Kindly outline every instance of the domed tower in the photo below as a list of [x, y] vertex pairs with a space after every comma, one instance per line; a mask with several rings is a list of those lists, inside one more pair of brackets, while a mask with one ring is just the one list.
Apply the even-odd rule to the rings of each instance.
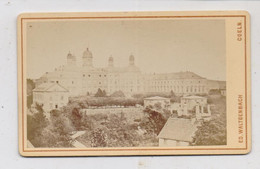
[[108, 60], [108, 65], [109, 67], [113, 67], [114, 65], [114, 60], [112, 56], [110, 56]]
[[76, 57], [69, 52], [67, 56], [67, 64], [70, 65], [76, 65]]
[[92, 61], [93, 59], [92, 52], [90, 52], [88, 48], [84, 51], [83, 55], [82, 60], [83, 58], [83, 66], [92, 67]]
[[133, 55], [130, 55], [129, 60], [129, 64], [130, 66], [134, 66], [135, 65], [134, 61], [135, 63], [135, 59]]

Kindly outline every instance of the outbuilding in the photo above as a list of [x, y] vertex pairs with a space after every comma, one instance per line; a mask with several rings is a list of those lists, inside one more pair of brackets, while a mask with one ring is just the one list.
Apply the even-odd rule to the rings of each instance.
[[170, 106], [170, 98], [168, 98], [157, 96], [152, 97], [144, 98], [144, 107], [148, 107], [151, 106], [156, 108], [157, 107], [166, 108], [167, 110]]
[[48, 112], [54, 109], [59, 109], [59, 108], [64, 106], [67, 105], [68, 102], [69, 92], [66, 88], [57, 83], [43, 83], [41, 84], [33, 90], [33, 103], [36, 104], [42, 105], [44, 111]]
[[185, 146], [189, 146], [191, 142], [192, 144], [193, 139], [193, 135], [194, 137], [196, 131], [199, 124], [195, 119], [191, 119], [177, 118], [170, 117], [162, 129], [158, 136], [159, 140], [159, 146], [162, 147], [166, 147]]

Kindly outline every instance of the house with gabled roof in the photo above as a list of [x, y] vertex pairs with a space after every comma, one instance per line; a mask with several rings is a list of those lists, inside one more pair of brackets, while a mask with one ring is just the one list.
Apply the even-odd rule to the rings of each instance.
[[37, 87], [33, 90], [33, 103], [34, 105], [38, 104], [43, 106], [43, 110], [47, 112], [48, 112], [54, 109], [58, 109], [66, 105], [67, 105], [69, 96], [69, 90], [64, 87], [58, 83], [43, 83]]
[[144, 107], [147, 107], [152, 106], [152, 107], [156, 106], [156, 104], [160, 106], [162, 108], [168, 108], [170, 105], [170, 98], [168, 98], [157, 96], [152, 96], [154, 97], [150, 97], [144, 98]]
[[162, 147], [167, 147], [184, 146], [188, 146], [193, 142], [193, 138], [198, 127], [200, 123], [194, 119], [176, 118], [170, 117], [162, 129], [158, 136], [159, 140], [159, 146]]

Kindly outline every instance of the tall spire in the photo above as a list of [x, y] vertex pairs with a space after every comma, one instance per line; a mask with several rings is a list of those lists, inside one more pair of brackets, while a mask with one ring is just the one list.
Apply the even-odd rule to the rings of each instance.
[[92, 53], [89, 49], [90, 48], [86, 48], [86, 49], [83, 53], [82, 60], [83, 58], [83, 66], [88, 66], [86, 67], [92, 66], [92, 62], [93, 58]]
[[83, 53], [83, 58], [93, 58], [92, 53], [89, 49], [90, 48], [86, 48], [86, 49]]
[[131, 66], [135, 65], [135, 59], [132, 53], [129, 57], [129, 65]]
[[109, 67], [113, 67], [114, 65], [113, 60], [114, 62], [114, 60], [112, 56], [113, 55], [111, 55], [108, 60], [108, 65]]
[[74, 55], [73, 56], [69, 50], [69, 53], [67, 55], [67, 64], [70, 65], [75, 65], [76, 63], [76, 57]]

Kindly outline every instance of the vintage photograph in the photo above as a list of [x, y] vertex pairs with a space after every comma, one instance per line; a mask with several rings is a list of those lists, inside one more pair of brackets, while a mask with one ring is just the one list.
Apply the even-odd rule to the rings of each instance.
[[164, 147], [187, 146], [216, 145], [226, 145], [226, 68], [225, 19], [195, 19], [118, 19], [116, 20], [80, 20], [66, 21], [60, 20], [36, 22], [32, 21], [26, 24], [26, 32], [27, 43], [26, 50], [27, 116], [27, 148], [57, 148], [71, 147], [80, 148], [103, 147]]

